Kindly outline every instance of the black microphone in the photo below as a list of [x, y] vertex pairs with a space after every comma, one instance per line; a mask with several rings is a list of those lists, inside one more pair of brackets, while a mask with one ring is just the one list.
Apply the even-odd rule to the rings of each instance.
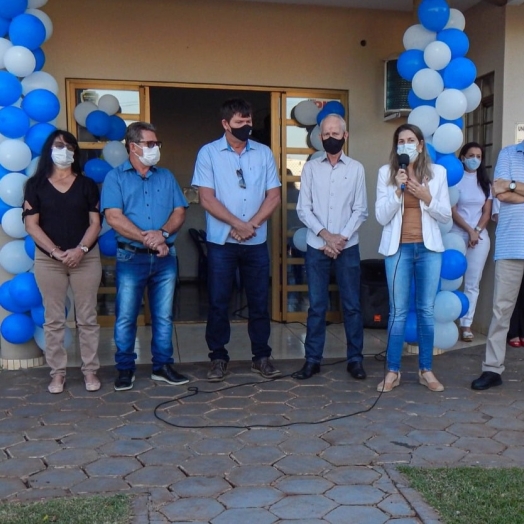
[[[398, 161], [400, 169], [406, 170], [410, 162], [410, 160], [409, 155], [404, 153], [404, 154], [397, 155], [398, 157]], [[405, 187], [405, 184], [401, 184], [401, 191], [404, 191]]]

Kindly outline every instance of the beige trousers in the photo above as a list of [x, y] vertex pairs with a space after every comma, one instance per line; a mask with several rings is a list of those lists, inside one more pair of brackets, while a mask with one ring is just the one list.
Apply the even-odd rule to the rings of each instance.
[[506, 349], [506, 339], [512, 314], [516, 303], [524, 271], [524, 260], [512, 259], [506, 260], [497, 260], [495, 264], [495, 278], [493, 304], [493, 314], [488, 333], [486, 347], [486, 353], [485, 360], [482, 367], [482, 371], [489, 371], [501, 374], [505, 369], [504, 364]]
[[65, 304], [68, 287], [73, 291], [82, 365], [81, 369], [83, 373], [95, 373], [100, 367], [98, 355], [99, 333], [100, 327], [97, 322], [96, 306], [97, 302], [97, 294], [101, 279], [102, 272], [99, 249], [97, 244], [93, 249], [86, 254], [77, 268], [69, 268], [60, 262], [45, 255], [39, 249], [35, 249], [35, 261], [34, 272], [42, 296], [45, 309], [45, 317], [44, 330], [46, 347], [45, 354], [47, 363], [51, 369], [50, 375], [65, 375], [67, 364], [67, 352], [64, 346], [65, 327], [66, 323]]

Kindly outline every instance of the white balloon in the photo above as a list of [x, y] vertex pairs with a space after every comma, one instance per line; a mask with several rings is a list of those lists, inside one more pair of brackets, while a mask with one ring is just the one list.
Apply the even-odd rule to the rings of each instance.
[[467, 250], [467, 247], [465, 242], [461, 235], [457, 233], [450, 232], [442, 236], [443, 243], [446, 251], [448, 249], [453, 249], [458, 251], [465, 255]]
[[10, 40], [8, 40], [4, 38], [0, 38], [0, 69], [4, 69], [5, 67], [4, 60], [5, 52], [13, 46], [13, 45]]
[[463, 31], [465, 27], [465, 18], [462, 12], [457, 9], [451, 8], [450, 13], [449, 19], [444, 29], [454, 28]]
[[451, 229], [453, 225], [453, 220], [451, 219], [444, 223], [438, 222], [438, 226], [441, 232], [441, 235], [448, 234]]
[[465, 95], [460, 90], [454, 89], [446, 89], [437, 97], [436, 104], [436, 110], [441, 117], [447, 120], [454, 120], [462, 117], [466, 111], [467, 107], [467, 100]]
[[36, 156], [33, 160], [32, 159], [29, 165], [25, 170], [25, 175], [26, 173], [27, 177], [31, 177], [35, 174], [38, 163], [40, 159], [40, 156]]
[[297, 104], [294, 108], [294, 116], [297, 121], [302, 125], [309, 126], [316, 125], [317, 121], [317, 116], [321, 109], [316, 105], [314, 101], [310, 100], [303, 100]]
[[462, 307], [459, 297], [451, 291], [444, 290], [437, 293], [434, 304], [434, 318], [436, 322], [446, 323], [447, 322], [451, 322], [455, 320], [459, 317]]
[[479, 106], [482, 96], [481, 91], [479, 87], [476, 83], [472, 83], [470, 86], [462, 90], [462, 93], [466, 96], [467, 104], [466, 113], [473, 111]]
[[89, 114], [94, 111], [98, 109], [97, 105], [92, 102], [81, 102], [75, 107], [74, 112], [74, 117], [77, 123], [82, 127], [86, 127], [86, 119]]
[[118, 99], [114, 95], [108, 94], [104, 94], [106, 95], [101, 96], [98, 102], [98, 109], [108, 114], [109, 115], [113, 115], [119, 111], [120, 105]]
[[408, 28], [405, 32], [403, 38], [403, 42], [405, 50], [413, 49], [424, 50], [428, 44], [436, 40], [436, 33], [427, 29], [420, 24], [416, 24]]
[[27, 254], [25, 250], [25, 244], [24, 240], [15, 240], [5, 244], [0, 250], [0, 266], [9, 273], [16, 274], [28, 272], [33, 266], [33, 261]]
[[28, 0], [28, 8], [39, 8], [45, 5], [46, 5], [48, 0]]
[[109, 163], [113, 168], [120, 165], [128, 159], [128, 153], [125, 147], [121, 142], [115, 141], [110, 141], [104, 146], [103, 151], [103, 159]]
[[300, 229], [296, 230], [293, 236], [293, 244], [298, 251], [306, 252], [307, 250], [307, 244], [306, 240], [307, 234], [307, 228], [298, 228]]
[[5, 139], [0, 145], [0, 164], [6, 169], [10, 171], [21, 171], [27, 168], [31, 161], [32, 156], [30, 148], [22, 140], [12, 139]]
[[36, 65], [36, 59], [33, 53], [28, 48], [21, 46], [13, 46], [5, 51], [4, 58], [4, 64], [7, 71], [18, 77], [25, 77], [34, 72]]
[[453, 153], [459, 149], [463, 141], [463, 131], [456, 125], [451, 123], [447, 123], [440, 126], [435, 132], [433, 136], [433, 145], [437, 152], [444, 154], [448, 154]]
[[45, 341], [45, 336], [43, 328], [39, 326], [35, 325], [34, 336], [33, 334], [36, 343], [39, 348], [40, 348], [44, 353], [46, 348]]
[[309, 136], [309, 140], [312, 147], [318, 151], [324, 151], [324, 149], [320, 135], [320, 129], [318, 125], [317, 125], [310, 131]]
[[459, 335], [457, 325], [453, 322], [447, 322], [445, 323], [435, 322], [434, 331], [434, 347], [445, 350], [450, 349], [457, 343]]
[[1, 224], [4, 231], [7, 235], [13, 238], [23, 238], [27, 235], [22, 218], [22, 208], [18, 207], [7, 210], [4, 214], [2, 218]]
[[429, 68], [433, 69], [438, 71], [444, 69], [449, 63], [451, 59], [451, 50], [447, 44], [443, 42], [439, 41], [434, 41], [427, 45], [424, 51], [424, 58], [425, 62]]
[[25, 96], [30, 92], [36, 89], [45, 89], [57, 95], [59, 91], [58, 83], [53, 76], [46, 72], [42, 71], [37, 71], [25, 77], [22, 81], [22, 94]]
[[463, 277], [462, 276], [456, 279], [452, 280], [450, 280], [441, 278], [441, 290], [444, 291], [452, 291], [456, 290], [461, 286], [463, 281]]
[[459, 191], [457, 187], [453, 186], [448, 188], [450, 203], [451, 207], [452, 207], [457, 204], [457, 203], [459, 199]]
[[4, 175], [0, 180], [0, 199], [9, 206], [17, 207], [21, 207], [23, 203], [24, 186], [28, 178], [28, 177], [21, 173], [13, 173], [15, 172]]
[[424, 100], [431, 100], [437, 98], [444, 89], [444, 83], [442, 77], [436, 70], [425, 68], [415, 74], [412, 80], [412, 88], [415, 94], [420, 98]]
[[3, 141], [8, 140], [8, 138], [1, 134], [0, 135], [0, 143], [5, 142]]
[[421, 105], [412, 110], [408, 117], [408, 123], [418, 126], [421, 130], [425, 138], [431, 136], [439, 126], [440, 122], [440, 117], [436, 110], [433, 106], [425, 105]]
[[30, 8], [26, 10], [26, 14], [30, 14], [38, 18], [43, 24], [45, 28], [46, 34], [45, 41], [49, 40], [53, 33], [53, 24], [50, 17], [44, 12], [38, 9]]

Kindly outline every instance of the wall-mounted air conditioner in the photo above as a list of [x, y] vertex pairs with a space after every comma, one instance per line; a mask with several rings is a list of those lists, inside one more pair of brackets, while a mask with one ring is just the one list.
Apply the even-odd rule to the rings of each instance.
[[397, 59], [387, 59], [384, 64], [384, 120], [389, 120], [408, 116], [411, 110], [408, 103], [408, 94], [411, 88], [411, 82], [404, 80], [399, 74], [397, 70]]

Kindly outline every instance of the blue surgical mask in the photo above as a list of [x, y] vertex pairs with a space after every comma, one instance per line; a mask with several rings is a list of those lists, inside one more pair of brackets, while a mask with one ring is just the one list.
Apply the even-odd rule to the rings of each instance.
[[472, 172], [477, 170], [481, 164], [481, 160], [479, 158], [475, 157], [472, 157], [468, 158], [464, 158], [463, 162], [467, 170]]
[[410, 159], [410, 163], [414, 163], [418, 157], [419, 153], [417, 150], [417, 144], [412, 143], [408, 143], [406, 144], [402, 144], [397, 146], [397, 154], [399, 155], [406, 154], [408, 155]]

